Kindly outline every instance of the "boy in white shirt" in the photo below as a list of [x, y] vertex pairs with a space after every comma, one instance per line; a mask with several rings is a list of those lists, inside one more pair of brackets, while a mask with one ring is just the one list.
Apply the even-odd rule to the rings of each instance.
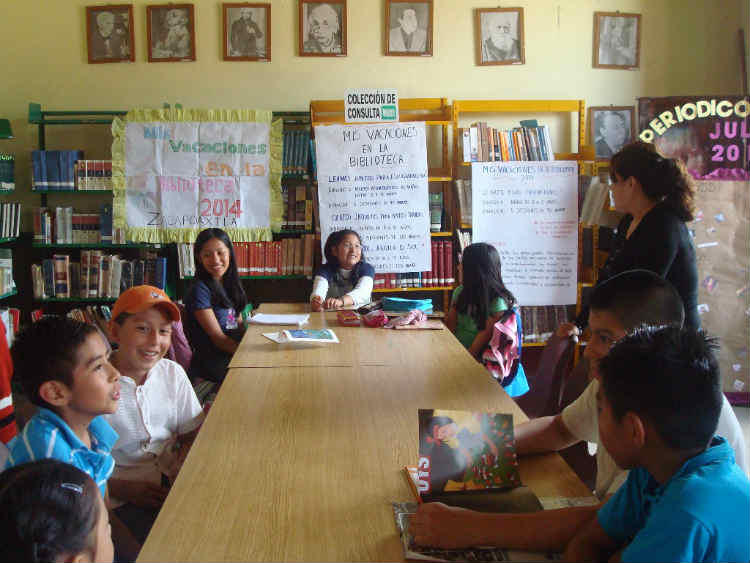
[[112, 451], [116, 466], [110, 482], [110, 492], [116, 512], [140, 541], [144, 541], [168, 492], [168, 488], [184, 460], [204, 418], [203, 411], [184, 369], [178, 364], [165, 358], [171, 342], [172, 322], [180, 319], [179, 309], [161, 289], [144, 285], [131, 288], [122, 294], [114, 305], [110, 327], [112, 340], [118, 344], [118, 350], [111, 355], [111, 362], [121, 373], [121, 398], [116, 412], [107, 418], [120, 437]]

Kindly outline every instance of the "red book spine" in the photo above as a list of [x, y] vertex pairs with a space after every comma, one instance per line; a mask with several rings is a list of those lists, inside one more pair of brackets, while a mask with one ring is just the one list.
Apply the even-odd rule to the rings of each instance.
[[445, 285], [444, 262], [443, 241], [436, 241], [437, 266], [436, 271], [438, 280], [437, 285], [441, 287]]
[[451, 286], [454, 284], [453, 265], [453, 245], [451, 240], [446, 240], [444, 243], [444, 261], [445, 267], [446, 279], [445, 286]]
[[437, 247], [438, 241], [432, 239], [431, 244], [431, 263], [430, 284], [432, 287], [436, 287], [440, 285], [437, 274], [437, 267], [438, 263], [437, 258]]

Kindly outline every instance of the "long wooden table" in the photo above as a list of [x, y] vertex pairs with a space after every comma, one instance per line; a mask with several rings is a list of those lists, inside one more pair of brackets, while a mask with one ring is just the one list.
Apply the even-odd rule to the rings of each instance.
[[[394, 331], [361, 328], [350, 331], [334, 328], [342, 343], [330, 346], [327, 354], [316, 356], [308, 350], [277, 350], [288, 366], [265, 367], [273, 357], [272, 350], [258, 350], [256, 336], [275, 327], [251, 327], [237, 352], [236, 362], [250, 363], [255, 356], [262, 367], [237, 367], [231, 369], [153, 528], [141, 552], [139, 561], [387, 561], [404, 559], [389, 502], [411, 500], [411, 493], [401, 472], [404, 465], [416, 463], [418, 452], [418, 408], [438, 408], [512, 413], [515, 425], [527, 419], [524, 414], [477, 362], [472, 359], [448, 331]], [[591, 494], [557, 453], [520, 459], [521, 479], [539, 496], [587, 496]], [[381, 366], [360, 362], [382, 351]], [[310, 322], [332, 322], [330, 312]], [[364, 347], [381, 338], [383, 346]], [[352, 357], [352, 365], [336, 365]], [[244, 352], [252, 348], [258, 356]], [[351, 356], [345, 348], [356, 350]]]

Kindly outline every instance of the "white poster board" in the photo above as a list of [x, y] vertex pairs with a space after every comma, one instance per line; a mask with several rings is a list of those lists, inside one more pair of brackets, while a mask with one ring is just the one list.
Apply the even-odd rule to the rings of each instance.
[[431, 270], [431, 248], [425, 123], [421, 122], [401, 122], [393, 124], [339, 125], [319, 126], [315, 127], [320, 225], [321, 229], [321, 248], [332, 232], [342, 229], [353, 229], [361, 235], [366, 260], [379, 272], [411, 272]]
[[577, 198], [578, 170], [577, 163], [567, 161], [472, 163], [472, 185], [473, 241], [489, 243], [496, 247], [501, 257], [503, 281], [522, 305], [531, 306], [575, 304], [577, 296], [577, 277], [578, 235]]

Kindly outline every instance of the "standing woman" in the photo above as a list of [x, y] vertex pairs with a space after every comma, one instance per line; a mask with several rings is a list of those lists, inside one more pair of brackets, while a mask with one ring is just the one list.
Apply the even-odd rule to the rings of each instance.
[[208, 228], [199, 233], [194, 245], [194, 256], [196, 267], [195, 282], [184, 299], [186, 310], [186, 326], [193, 351], [190, 374], [220, 383], [225, 377], [228, 365], [243, 334], [243, 324], [241, 314], [247, 304], [247, 297], [239, 278], [233, 246], [226, 232], [217, 228]]
[[[652, 144], [639, 141], [627, 145], [613, 156], [610, 163], [611, 190], [617, 211], [626, 214], [618, 225], [609, 258], [599, 272], [599, 283], [627, 270], [640, 269], [650, 270], [670, 282], [681, 296], [685, 310], [685, 325], [700, 329], [700, 321], [697, 309], [698, 279], [695, 250], [685, 222], [693, 220], [695, 187], [683, 164], [675, 159], [663, 157]], [[585, 326], [588, 313], [587, 308], [579, 316], [576, 323], [581, 329]], [[558, 335], [571, 334], [564, 323], [558, 331]]]

